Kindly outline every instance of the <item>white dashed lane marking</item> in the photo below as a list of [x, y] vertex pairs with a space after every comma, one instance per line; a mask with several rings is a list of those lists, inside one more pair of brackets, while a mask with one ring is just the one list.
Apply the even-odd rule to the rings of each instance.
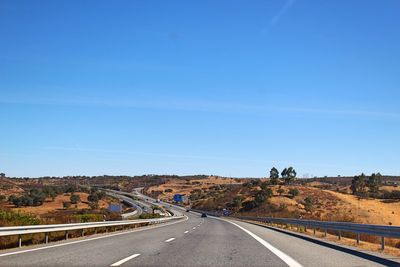
[[109, 265], [113, 267], [115, 266], [119, 266], [128, 261], [141, 255], [139, 254], [134, 254], [130, 256], [123, 259], [119, 261], [114, 263], [111, 265]]

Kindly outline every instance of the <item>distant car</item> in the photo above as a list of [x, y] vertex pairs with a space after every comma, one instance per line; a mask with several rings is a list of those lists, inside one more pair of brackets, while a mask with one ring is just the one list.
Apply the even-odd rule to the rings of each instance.
[[207, 214], [206, 213], [202, 213], [201, 217], [204, 218], [208, 217], [207, 216]]
[[186, 212], [190, 212], [190, 209], [187, 209]]

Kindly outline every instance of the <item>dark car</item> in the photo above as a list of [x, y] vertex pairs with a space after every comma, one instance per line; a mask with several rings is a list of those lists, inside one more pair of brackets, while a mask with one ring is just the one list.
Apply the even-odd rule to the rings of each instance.
[[208, 217], [207, 216], [207, 214], [206, 213], [202, 213], [201, 217], [204, 218]]
[[186, 212], [190, 212], [190, 209], [187, 209]]

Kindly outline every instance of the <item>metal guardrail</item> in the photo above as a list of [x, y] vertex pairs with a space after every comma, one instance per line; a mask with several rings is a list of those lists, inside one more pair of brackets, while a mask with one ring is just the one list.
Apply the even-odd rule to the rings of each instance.
[[357, 245], [360, 241], [360, 234], [365, 234], [377, 236], [381, 236], [381, 249], [384, 250], [385, 244], [385, 238], [400, 238], [400, 227], [396, 226], [387, 226], [381, 225], [363, 224], [340, 222], [331, 222], [308, 220], [292, 219], [280, 218], [260, 217], [256, 217], [240, 216], [238, 217], [234, 217], [243, 220], [256, 221], [266, 223], [285, 225], [291, 226], [296, 225], [297, 227], [302, 226], [307, 230], [307, 228], [313, 228], [315, 234], [315, 229], [323, 230], [325, 233], [325, 237], [328, 230], [332, 231], [336, 231], [340, 240], [342, 232], [346, 232], [355, 233], [356, 235]]
[[0, 237], [5, 236], [11, 236], [18, 235], [18, 244], [20, 248], [22, 245], [22, 235], [30, 234], [45, 233], [45, 243], [49, 243], [48, 234], [51, 232], [65, 232], [65, 239], [68, 239], [68, 231], [78, 230], [82, 230], [82, 237], [84, 234], [84, 229], [93, 229], [105, 227], [109, 227], [122, 226], [142, 224], [156, 224], [166, 222], [166, 221], [177, 220], [184, 218], [184, 216], [152, 219], [131, 220], [117, 221], [97, 222], [81, 223], [65, 224], [43, 225], [20, 226], [4, 227], [0, 227]]

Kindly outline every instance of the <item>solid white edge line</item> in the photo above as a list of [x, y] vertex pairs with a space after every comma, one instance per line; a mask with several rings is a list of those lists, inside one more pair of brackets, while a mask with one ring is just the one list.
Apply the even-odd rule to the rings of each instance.
[[189, 233], [189, 231], [185, 231], [184, 233], [187, 234], [185, 233]]
[[233, 222], [226, 220], [222, 220], [234, 225], [242, 230], [248, 234], [256, 240], [273, 253], [286, 263], [288, 266], [293, 267], [302, 267], [302, 265], [286, 254], [273, 246], [267, 242], [263, 239], [246, 229], [239, 225]]
[[114, 263], [111, 265], [109, 266], [119, 266], [128, 261], [141, 255], [139, 254], [134, 254], [130, 256], [123, 259], [119, 261]]
[[8, 256], [18, 254], [37, 251], [52, 248], [70, 245], [85, 242], [101, 239], [106, 238], [122, 235], [136, 233], [134, 232], [138, 232], [150, 230], [175, 224], [184, 222], [188, 220], [188, 217], [186, 216], [185, 220], [181, 220], [170, 223], [163, 224], [156, 226], [152, 226], [141, 229], [140, 228], [138, 229], [126, 232], [117, 233], [113, 234], [105, 234], [107, 235], [97, 237], [80, 240], [68, 242], [66, 243], [58, 244], [42, 247], [30, 249], [19, 251], [12, 252], [1, 254], [0, 253], [0, 257]]
[[197, 228], [195, 227], [191, 228], [194, 230]]
[[171, 238], [164, 241], [167, 242], [167, 243], [172, 241], [176, 239], [175, 238]]

